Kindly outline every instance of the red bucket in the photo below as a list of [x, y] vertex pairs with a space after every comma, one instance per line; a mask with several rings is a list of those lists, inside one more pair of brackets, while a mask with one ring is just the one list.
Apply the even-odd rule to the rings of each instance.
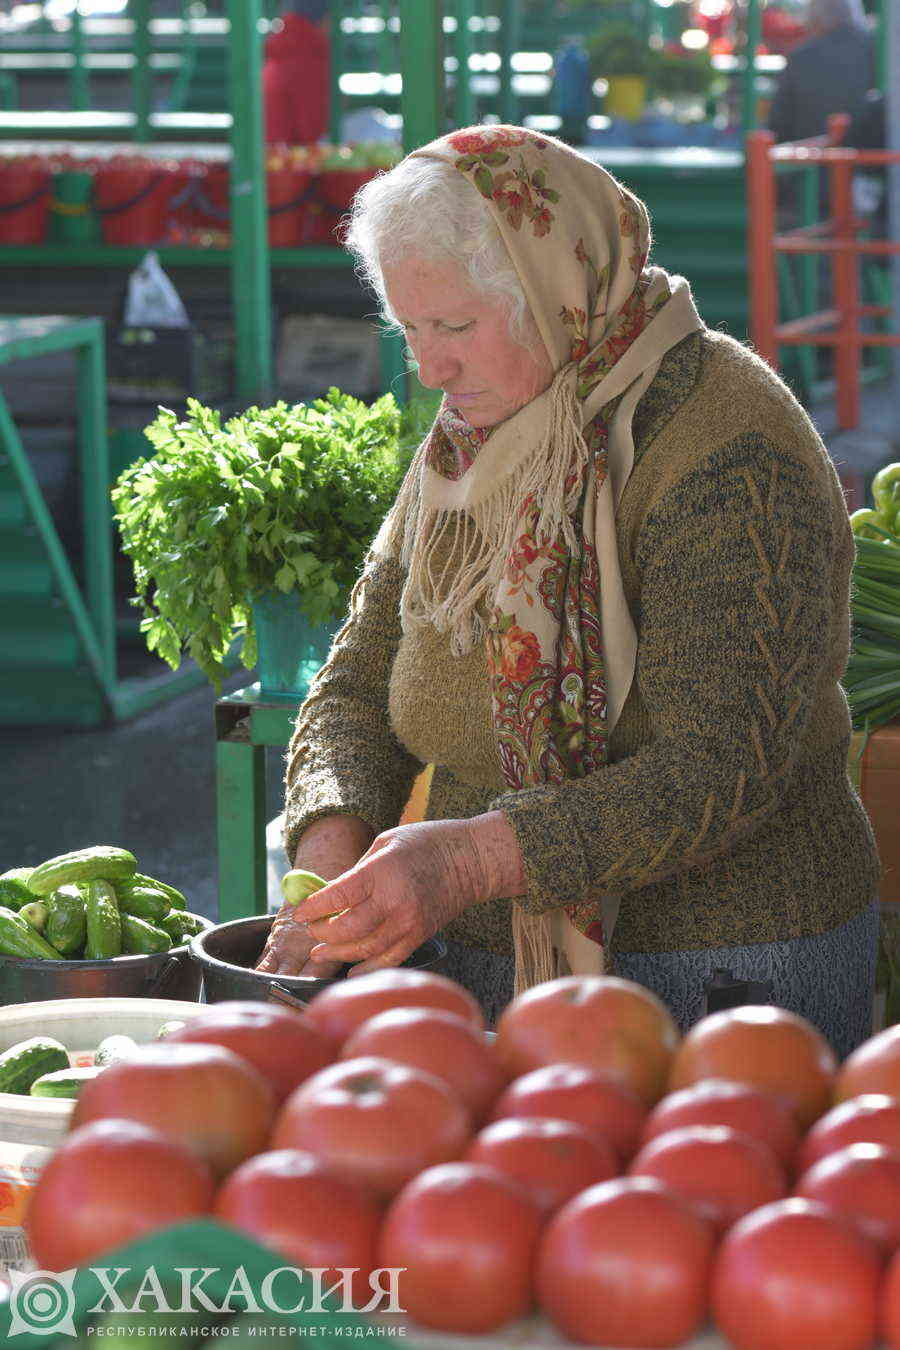
[[308, 203], [313, 176], [309, 168], [287, 167], [269, 168], [267, 174], [268, 240], [270, 247], [295, 247], [305, 242], [305, 222], [308, 211]]
[[193, 223], [195, 227], [216, 229], [220, 231], [228, 229], [230, 224], [230, 166], [226, 163], [207, 163], [202, 166], [202, 172], [195, 182], [194, 197]]
[[166, 233], [170, 205], [178, 180], [170, 164], [134, 158], [114, 157], [98, 167], [95, 183], [95, 206], [100, 218], [104, 242], [113, 245], [153, 245], [163, 240]]
[[342, 243], [345, 230], [340, 221], [341, 216], [348, 211], [356, 192], [368, 182], [383, 171], [379, 168], [365, 169], [332, 169], [322, 172], [318, 181], [318, 194], [330, 216], [329, 243]]
[[47, 163], [35, 157], [20, 157], [0, 160], [0, 244], [41, 244], [46, 238], [51, 198], [52, 171]]

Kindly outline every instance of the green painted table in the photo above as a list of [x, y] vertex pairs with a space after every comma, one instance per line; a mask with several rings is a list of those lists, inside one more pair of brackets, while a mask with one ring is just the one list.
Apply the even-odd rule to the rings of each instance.
[[287, 745], [302, 697], [277, 701], [261, 699], [257, 683], [220, 698], [215, 705], [218, 886], [218, 918], [220, 922], [267, 912], [265, 821], [266, 808], [265, 749]]

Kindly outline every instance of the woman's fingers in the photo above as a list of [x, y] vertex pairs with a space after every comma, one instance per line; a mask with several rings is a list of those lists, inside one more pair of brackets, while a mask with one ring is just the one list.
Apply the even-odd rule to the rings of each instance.
[[265, 973], [297, 974], [308, 960], [314, 940], [306, 926], [295, 924], [291, 907], [285, 907], [279, 912], [274, 921], [262, 955], [255, 968]]
[[412, 939], [412, 935], [406, 926], [398, 923], [395, 916], [389, 916], [385, 921], [372, 930], [353, 940], [342, 942], [324, 942], [312, 948], [311, 957], [316, 960], [334, 960], [342, 962], [355, 962], [375, 958], [402, 941]]
[[347, 978], [351, 978], [377, 970], [401, 965], [406, 959], [420, 944], [414, 940], [405, 938], [393, 946], [377, 955], [355, 965], [347, 972]]
[[316, 891], [295, 906], [293, 917], [295, 922], [302, 925], [317, 920], [324, 919], [354, 906], [369, 893], [364, 880], [353, 869], [340, 879]]

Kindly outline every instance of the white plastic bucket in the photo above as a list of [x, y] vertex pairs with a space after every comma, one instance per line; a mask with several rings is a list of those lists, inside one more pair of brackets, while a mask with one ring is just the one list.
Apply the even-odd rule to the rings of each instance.
[[[99, 1042], [111, 1034], [129, 1035], [138, 1043], [153, 1041], [160, 1026], [169, 1020], [188, 1020], [204, 1010], [203, 1004], [165, 999], [111, 998], [64, 999], [14, 1004], [0, 1009], [0, 1053], [31, 1037], [43, 1034], [64, 1044], [73, 1064], [89, 1063]], [[0, 1271], [32, 1268], [34, 1263], [29, 1253], [22, 1220], [30, 1192], [49, 1156], [67, 1132], [74, 1100], [36, 1098], [0, 1091]]]

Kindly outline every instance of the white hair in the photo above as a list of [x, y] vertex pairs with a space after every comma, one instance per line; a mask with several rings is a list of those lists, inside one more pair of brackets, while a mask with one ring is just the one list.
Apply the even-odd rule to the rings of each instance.
[[862, 0], [808, 0], [807, 9], [807, 21], [822, 31], [827, 31], [834, 28], [844, 26], [865, 27], [867, 22]]
[[505, 311], [512, 339], [527, 347], [534, 345], [537, 330], [519, 278], [500, 235], [481, 197], [451, 164], [435, 160], [408, 157], [392, 169], [371, 180], [358, 191], [352, 203], [345, 245], [355, 257], [357, 274], [375, 290], [385, 321], [396, 325], [384, 287], [382, 266], [400, 264], [412, 255], [427, 261], [449, 262], [460, 267], [478, 292], [494, 298]]

